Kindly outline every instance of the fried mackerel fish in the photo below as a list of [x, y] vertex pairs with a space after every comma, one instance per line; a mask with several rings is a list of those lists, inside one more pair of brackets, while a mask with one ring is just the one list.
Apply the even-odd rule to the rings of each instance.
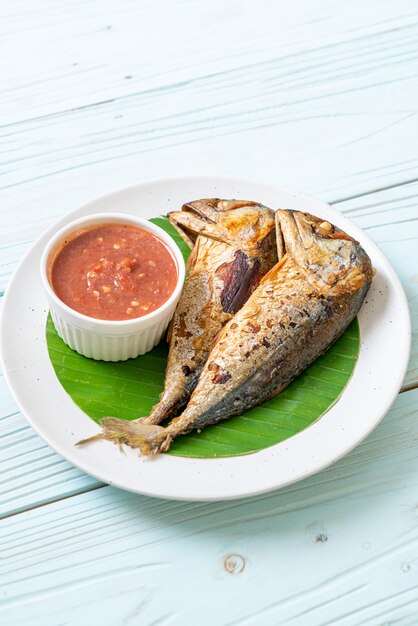
[[[286, 253], [264, 278], [247, 302], [227, 324], [221, 332], [200, 375], [199, 381], [184, 412], [165, 428], [137, 422], [130, 428], [129, 421], [121, 424], [118, 440], [140, 450], [145, 455], [167, 451], [173, 438], [239, 414], [276, 395], [335, 342], [357, 314], [372, 281], [373, 269], [369, 258], [359, 243], [331, 224], [307, 213], [279, 209], [276, 215], [276, 226], [280, 249], [283, 237]], [[112, 419], [104, 419], [104, 426], [114, 432]]]
[[[168, 218], [192, 251], [187, 262], [188, 275], [168, 333], [169, 343], [169, 353], [162, 395], [149, 416], [141, 419], [141, 423], [157, 424], [176, 415], [187, 402], [197, 383], [199, 375], [215, 338], [224, 325], [242, 306], [267, 272], [277, 261], [274, 211], [256, 202], [240, 200], [201, 199], [183, 205], [182, 210], [169, 213]], [[104, 432], [80, 444], [104, 438], [119, 442], [120, 428], [127, 429], [128, 423], [112, 417], [112, 422], [107, 422]], [[122, 440], [128, 444], [127, 433]], [[136, 419], [131, 425], [133, 430]]]

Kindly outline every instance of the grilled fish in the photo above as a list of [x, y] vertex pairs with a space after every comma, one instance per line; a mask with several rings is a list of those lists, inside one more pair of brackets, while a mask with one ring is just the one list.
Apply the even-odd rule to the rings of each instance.
[[[331, 224], [307, 213], [279, 209], [276, 214], [276, 228], [280, 248], [284, 244], [286, 253], [264, 278], [246, 303], [221, 331], [202, 371], [197, 385], [184, 412], [166, 427], [135, 423], [132, 429], [120, 425], [119, 440], [139, 449], [146, 455], [166, 451], [175, 437], [241, 413], [276, 395], [323, 353], [342, 333], [356, 315], [371, 284], [373, 269], [369, 258], [359, 243]], [[112, 417], [103, 420], [104, 429], [113, 429]]]
[[[169, 213], [168, 218], [192, 250], [187, 266], [188, 275], [168, 333], [170, 345], [163, 392], [158, 403], [154, 406], [150, 415], [145, 418], [141, 418], [141, 422], [156, 424], [173, 417], [187, 402], [197, 383], [199, 375], [208, 355], [214, 339], [224, 325], [242, 306], [259, 283], [261, 278], [277, 261], [274, 212], [261, 204], [249, 201], [203, 199], [183, 205], [182, 210]], [[112, 434], [108, 431], [95, 436], [96, 440]]]

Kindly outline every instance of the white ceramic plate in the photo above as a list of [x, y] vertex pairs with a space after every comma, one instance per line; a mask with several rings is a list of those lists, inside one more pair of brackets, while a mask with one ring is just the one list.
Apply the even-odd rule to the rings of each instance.
[[[51, 447], [73, 464], [102, 481], [134, 492], [167, 498], [190, 500], [216, 500], [248, 496], [282, 487], [317, 472], [343, 456], [367, 436], [387, 412], [398, 392], [405, 374], [410, 351], [410, 318], [404, 291], [391, 265], [371, 239], [348, 219], [323, 202], [287, 188], [269, 186], [258, 182], [219, 177], [188, 177], [143, 183], [99, 198], [68, 214], [47, 231], [32, 247], [16, 270], [5, 295], [0, 329], [1, 351], [4, 372], [18, 406], [36, 431]], [[360, 312], [361, 349], [355, 372], [339, 401], [318, 421], [290, 439], [254, 454], [220, 459], [192, 459], [163, 455], [150, 459], [139, 458], [137, 451], [127, 448], [125, 457], [113, 444], [102, 442], [83, 448], [75, 448], [74, 443], [99, 431], [95, 423], [76, 406], [58, 382], [48, 356], [45, 338], [47, 307], [39, 273], [39, 261], [46, 242], [56, 230], [75, 218], [98, 212], [122, 212], [149, 218], [178, 208], [186, 201], [203, 197], [242, 198], [256, 200], [276, 209], [280, 207], [307, 210], [336, 224], [360, 241], [370, 256], [377, 273], [367, 299]]]

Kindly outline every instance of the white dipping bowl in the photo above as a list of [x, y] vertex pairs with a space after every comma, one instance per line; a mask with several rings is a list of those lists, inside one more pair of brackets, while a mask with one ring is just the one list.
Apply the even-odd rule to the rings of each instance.
[[[118, 361], [134, 358], [147, 352], [159, 343], [173, 315], [182, 290], [185, 277], [185, 264], [181, 251], [173, 239], [162, 229], [148, 220], [120, 213], [103, 213], [84, 217], [73, 221], [55, 233], [46, 246], [41, 259], [41, 276], [47, 297], [53, 322], [58, 334], [69, 347], [86, 357], [106, 361]], [[91, 317], [78, 312], [61, 301], [55, 293], [50, 282], [50, 273], [56, 253], [60, 248], [60, 243], [86, 228], [112, 223], [125, 224], [139, 227], [152, 233], [165, 243], [171, 252], [176, 263], [178, 277], [176, 286], [169, 299], [157, 309], [141, 317], [127, 320], [104, 320]]]

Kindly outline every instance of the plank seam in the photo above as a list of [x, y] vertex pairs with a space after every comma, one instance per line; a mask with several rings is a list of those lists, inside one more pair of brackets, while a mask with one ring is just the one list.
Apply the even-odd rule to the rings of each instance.
[[48, 502], [41, 503], [7, 514], [0, 516], [0, 521], [28, 512], [42, 507], [69, 499], [86, 493], [100, 489], [104, 487], [108, 487], [109, 485], [102, 483], [94, 486], [81, 489], [71, 494], [57, 498], [49, 500]]
[[383, 191], [387, 191], [387, 190], [411, 184], [418, 182], [418, 178], [411, 178], [401, 182], [392, 184], [387, 186], [383, 186], [375, 189], [373, 189], [367, 192], [363, 192], [332, 201], [330, 204], [333, 205], [357, 199]]

